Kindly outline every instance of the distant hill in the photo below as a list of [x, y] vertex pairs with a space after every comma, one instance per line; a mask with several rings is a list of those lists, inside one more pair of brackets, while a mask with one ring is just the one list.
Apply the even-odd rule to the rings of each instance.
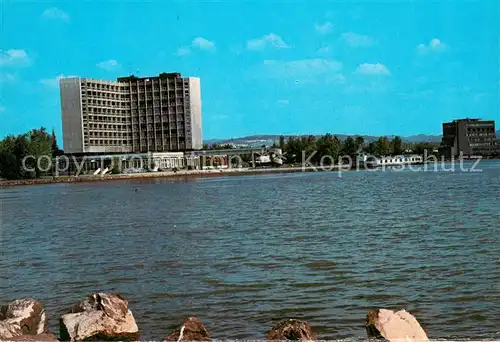
[[[279, 140], [280, 135], [250, 135], [252, 136], [247, 136], [229, 139], [209, 139], [204, 141], [205, 144], [229, 144], [250, 146], [254, 146], [271, 145], [275, 142]], [[403, 141], [411, 143], [422, 142], [432, 142], [437, 143], [441, 142], [441, 135], [431, 135], [419, 134], [405, 137], [402, 137]], [[379, 136], [362, 135], [366, 143], [367, 142], [371, 142], [377, 140]], [[332, 134], [337, 136], [340, 140], [344, 140], [351, 135], [341, 134]], [[287, 139], [291, 136], [298, 136], [296, 135], [284, 135], [285, 139]], [[391, 139], [395, 136], [386, 136]], [[316, 135], [317, 138], [322, 135]]]

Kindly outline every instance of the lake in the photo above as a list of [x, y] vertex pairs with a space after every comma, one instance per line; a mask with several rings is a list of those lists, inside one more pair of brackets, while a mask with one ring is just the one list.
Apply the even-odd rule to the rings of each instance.
[[128, 300], [144, 340], [162, 339], [189, 314], [199, 316], [213, 337], [219, 339], [261, 339], [270, 327], [284, 318], [302, 318], [309, 322], [320, 339], [365, 339], [364, 323], [367, 311], [374, 308], [404, 308], [414, 314], [432, 339], [472, 338], [476, 340], [500, 340], [500, 161], [482, 161], [479, 165], [483, 172], [456, 172], [366, 171], [337, 173], [325, 172], [194, 179], [187, 181], [160, 179], [17, 187], [0, 189], [1, 211], [0, 249], [0, 303], [31, 296], [42, 301], [48, 313], [52, 330], [58, 333], [58, 318], [70, 305], [95, 291], [122, 293]]

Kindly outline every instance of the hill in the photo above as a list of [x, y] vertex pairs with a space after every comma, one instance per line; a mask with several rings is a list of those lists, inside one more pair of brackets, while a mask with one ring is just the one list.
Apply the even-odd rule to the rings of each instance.
[[[249, 146], [256, 147], [264, 145], [271, 145], [279, 140], [280, 135], [250, 135], [252, 136], [247, 136], [229, 139], [209, 139], [204, 141], [205, 144], [229, 144]], [[405, 137], [401, 137], [404, 142], [412, 143], [421, 142], [430, 142], [437, 143], [441, 142], [441, 135], [431, 135], [419, 134]], [[362, 136], [367, 143], [377, 140], [380, 136], [362, 135]], [[340, 140], [344, 140], [351, 135], [342, 134], [335, 134]], [[285, 139], [287, 139], [291, 136], [297, 136], [295, 135], [284, 135]], [[386, 136], [391, 139], [395, 136]], [[316, 135], [317, 138], [322, 135]]]

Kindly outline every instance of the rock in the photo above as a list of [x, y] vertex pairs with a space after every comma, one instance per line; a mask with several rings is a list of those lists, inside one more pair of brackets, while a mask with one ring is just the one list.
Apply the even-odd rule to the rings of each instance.
[[276, 325], [267, 333], [266, 337], [267, 341], [286, 341], [290, 340], [301, 341], [316, 341], [316, 337], [308, 323], [304, 321], [293, 319], [289, 319], [281, 322]]
[[207, 330], [201, 321], [196, 317], [188, 317], [180, 327], [176, 329], [169, 335], [165, 339], [166, 342], [196, 341], [212, 341]]
[[16, 300], [0, 308], [0, 339], [9, 339], [13, 337], [24, 335], [33, 335], [42, 334], [48, 332], [47, 325], [46, 315], [42, 305], [39, 301], [27, 298], [25, 299]]
[[391, 342], [418, 342], [429, 341], [427, 335], [418, 322], [415, 317], [406, 311], [402, 310], [395, 312], [391, 310], [381, 309], [370, 311], [367, 316], [366, 327], [369, 338], [370, 337], [383, 338]]
[[68, 314], [63, 315], [60, 319], [60, 334], [61, 340], [66, 341], [98, 340], [101, 341], [118, 340], [125, 341], [137, 341], [139, 338], [139, 331], [132, 313], [128, 308], [128, 301], [117, 294], [93, 293], [85, 300], [71, 307]]
[[1, 340], [0, 338], [0, 341], [5, 342], [9, 341], [22, 342], [59, 342], [59, 341], [53, 334], [47, 333], [48, 334], [30, 335], [24, 335], [12, 337], [7, 340]]

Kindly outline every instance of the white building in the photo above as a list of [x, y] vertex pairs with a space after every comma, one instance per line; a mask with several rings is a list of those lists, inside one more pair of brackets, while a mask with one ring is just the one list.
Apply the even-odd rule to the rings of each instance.
[[373, 167], [390, 166], [395, 166], [409, 164], [416, 164], [423, 163], [423, 156], [414, 154], [412, 155], [386, 156], [376, 157], [363, 153], [359, 153], [357, 157], [358, 162], [364, 165]]
[[162, 74], [158, 76], [138, 78], [133, 76], [119, 78], [115, 81], [106, 81], [75, 77], [60, 79], [60, 89], [63, 132], [63, 148], [66, 153], [138, 153], [194, 150], [202, 148], [201, 94], [199, 78], [193, 77], [182, 78], [178, 73]]

